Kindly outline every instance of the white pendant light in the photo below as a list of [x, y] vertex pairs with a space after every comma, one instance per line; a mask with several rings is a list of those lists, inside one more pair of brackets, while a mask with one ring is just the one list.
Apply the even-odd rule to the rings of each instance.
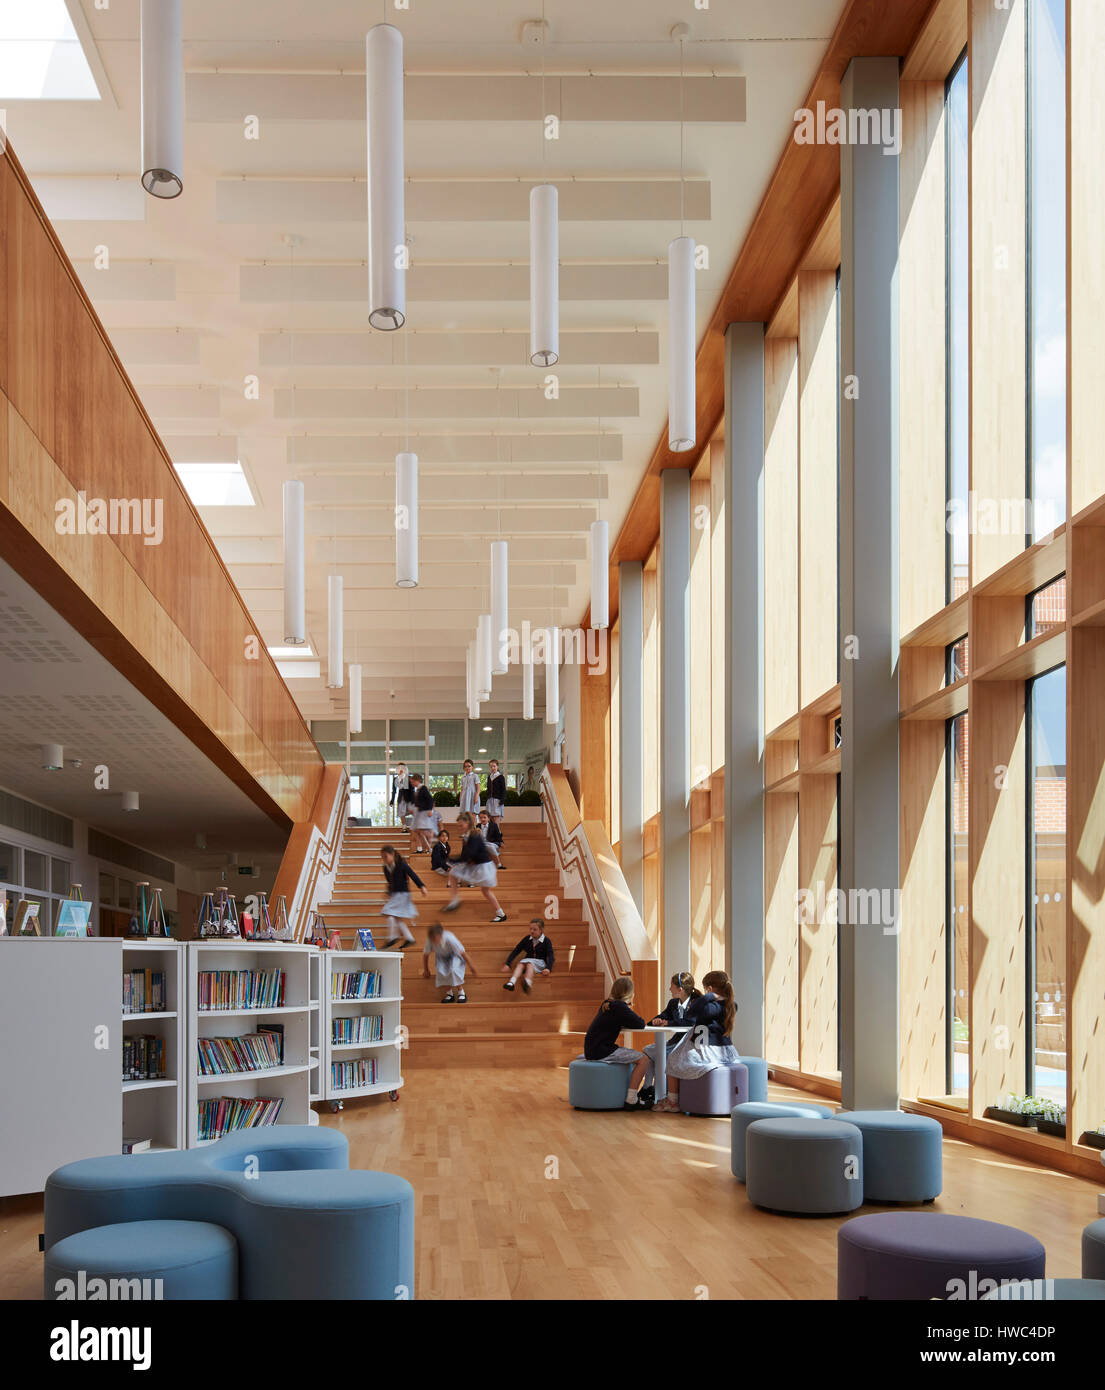
[[490, 698], [492, 683], [492, 622], [490, 614], [484, 614], [479, 617], [477, 630], [476, 669], [477, 699], [482, 703]]
[[559, 627], [553, 626], [546, 630], [545, 658], [546, 662], [545, 692], [546, 698], [546, 708], [545, 721], [555, 726], [559, 720], [559, 668], [560, 640]]
[[474, 720], [479, 718], [479, 705], [476, 695], [475, 683], [476, 679], [475, 671], [476, 663], [476, 640], [469, 641], [466, 651], [466, 706], [469, 719]]
[[532, 720], [534, 716], [534, 673], [532, 645], [528, 632], [523, 639], [521, 652], [522, 674], [522, 716], [524, 720]]
[[605, 520], [596, 520], [590, 526], [591, 548], [591, 585], [590, 628], [595, 629], [606, 629], [609, 624], [609, 525]]
[[140, 810], [140, 797], [137, 791], [132, 790], [122, 792], [121, 799], [121, 808], [124, 812], [135, 813]]
[[683, 452], [693, 448], [696, 440], [695, 325], [695, 295], [694, 238], [681, 236], [671, 241], [668, 252], [669, 288], [669, 449], [673, 452]]
[[366, 35], [367, 159], [369, 303], [369, 323], [384, 332], [401, 328], [405, 320], [405, 269], [400, 258], [405, 258], [403, 119], [403, 40], [400, 31], [390, 24], [376, 24]]
[[284, 642], [290, 645], [303, 645], [306, 641], [305, 599], [304, 485], [301, 480], [286, 480], [283, 487]]
[[543, 367], [554, 365], [559, 360], [559, 318], [558, 305], [559, 289], [558, 190], [553, 184], [542, 184], [532, 187], [530, 194], [530, 360], [533, 365]]
[[142, 130], [142, 186], [153, 196], [167, 199], [177, 197], [182, 191], [184, 100], [181, 0], [141, 0], [140, 21], [141, 114]]
[[64, 769], [64, 754], [62, 745], [46, 744], [40, 746], [40, 765], [42, 769], [54, 771]]
[[328, 580], [328, 664], [327, 687], [331, 689], [340, 689], [343, 683], [343, 643], [342, 639], [343, 619], [343, 580], [341, 575], [329, 575]]
[[490, 565], [490, 586], [492, 653], [492, 675], [505, 675], [509, 668], [510, 633], [508, 623], [508, 543], [500, 540], [491, 542]]
[[351, 734], [362, 733], [362, 664], [352, 662], [349, 666], [349, 730]]
[[418, 587], [418, 458], [416, 454], [404, 452], [396, 455], [396, 507], [395, 516], [396, 538], [396, 586], [404, 588]]

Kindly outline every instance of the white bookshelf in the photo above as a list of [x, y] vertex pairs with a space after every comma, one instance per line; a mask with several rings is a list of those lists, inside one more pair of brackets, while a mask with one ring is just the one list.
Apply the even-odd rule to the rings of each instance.
[[[185, 1134], [189, 1148], [212, 1142], [198, 1138], [198, 1101], [225, 1096], [283, 1098], [278, 1125], [311, 1124], [312, 1067], [310, 1045], [312, 1016], [319, 1014], [311, 1005], [312, 960], [320, 954], [316, 947], [283, 943], [253, 943], [236, 940], [187, 942], [187, 1025], [188, 1048]], [[279, 1023], [284, 1029], [284, 1064], [255, 1071], [218, 1074], [200, 1074], [197, 1040], [207, 1037], [229, 1037], [257, 1032], [270, 1023]], [[247, 970], [269, 972], [279, 969], [285, 972], [284, 1004], [279, 1007], [207, 1010], [199, 1008], [199, 977], [202, 972]]]
[[[309, 959], [310, 1008], [309, 1027], [310, 1082], [310, 1101], [314, 1103], [322, 1100], [323, 1009], [322, 1004], [322, 983], [323, 969], [322, 952], [316, 948]], [[317, 1123], [317, 1117], [312, 1111], [312, 1119]]]
[[[320, 1073], [324, 1097], [334, 1110], [346, 1099], [386, 1093], [395, 1101], [402, 1086], [400, 1041], [402, 989], [401, 983], [402, 955], [398, 952], [328, 951], [322, 953], [323, 990], [322, 1051]], [[334, 997], [336, 975], [375, 971], [382, 978], [379, 996], [355, 999]], [[381, 1018], [379, 1040], [336, 1044], [333, 1040], [335, 1019]], [[377, 1080], [371, 1083], [347, 1086], [335, 1085], [332, 1078], [332, 1064], [374, 1059], [377, 1067]]]
[[163, 1038], [165, 1045], [165, 1074], [162, 1079], [122, 1080], [122, 1139], [144, 1138], [150, 1140], [150, 1151], [168, 1151], [184, 1147], [184, 1070], [186, 1063], [184, 1023], [185, 1015], [182, 971], [183, 943], [171, 940], [123, 938], [122, 943], [122, 962], [120, 976], [120, 1009], [122, 1005], [122, 975], [130, 971], [147, 969], [165, 974], [165, 1007], [164, 1011], [121, 1012], [123, 1037], [144, 1034]]

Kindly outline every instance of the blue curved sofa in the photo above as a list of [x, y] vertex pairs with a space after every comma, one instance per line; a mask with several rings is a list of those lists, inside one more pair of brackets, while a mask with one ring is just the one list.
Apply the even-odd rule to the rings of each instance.
[[333, 1129], [304, 1126], [274, 1126], [229, 1135], [205, 1147], [177, 1152], [104, 1157], [77, 1161], [57, 1169], [47, 1180], [44, 1197], [45, 1249], [76, 1233], [130, 1222], [187, 1221], [211, 1223], [229, 1231], [238, 1244], [238, 1297], [245, 1300], [292, 1298], [393, 1299], [414, 1297], [414, 1194], [409, 1182], [390, 1173], [349, 1170], [347, 1138]]

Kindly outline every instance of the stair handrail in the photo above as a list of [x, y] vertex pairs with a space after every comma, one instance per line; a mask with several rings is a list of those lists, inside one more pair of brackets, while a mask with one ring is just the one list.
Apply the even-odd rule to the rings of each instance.
[[349, 777], [344, 764], [328, 764], [325, 768], [313, 809], [312, 820], [294, 823], [274, 884], [272, 898], [284, 894], [288, 904], [288, 919], [297, 936], [313, 910], [330, 896], [346, 828], [350, 789]]
[[631, 975], [635, 984], [635, 1007], [648, 1018], [658, 1010], [658, 958], [601, 820], [583, 820], [562, 764], [547, 764], [541, 775], [540, 792], [559, 869], [577, 880], [582, 888], [589, 922], [598, 944], [608, 985], [618, 976]]

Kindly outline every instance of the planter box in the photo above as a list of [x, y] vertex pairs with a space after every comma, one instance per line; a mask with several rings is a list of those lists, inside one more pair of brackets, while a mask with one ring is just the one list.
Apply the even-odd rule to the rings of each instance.
[[1024, 1128], [1031, 1127], [1036, 1117], [1026, 1114], [1004, 1110], [991, 1106], [984, 1109], [984, 1118], [992, 1119], [1011, 1125]]
[[1036, 1125], [1038, 1132], [1059, 1138], [1066, 1139], [1066, 1125], [1041, 1118], [1036, 1121]]
[[1088, 1131], [1082, 1134], [1079, 1140], [1080, 1144], [1095, 1148], [1099, 1150], [1105, 1150], [1105, 1134]]

